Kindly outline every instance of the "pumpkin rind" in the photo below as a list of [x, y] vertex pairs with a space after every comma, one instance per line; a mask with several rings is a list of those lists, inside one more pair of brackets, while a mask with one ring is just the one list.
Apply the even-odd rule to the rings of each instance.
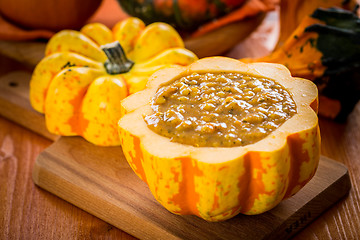
[[[120, 117], [120, 100], [131, 94], [144, 88], [150, 75], [157, 70], [174, 65], [187, 65], [196, 60], [196, 55], [185, 49], [182, 39], [172, 27], [163, 23], [155, 23], [150, 26], [146, 27], [142, 21], [136, 18], [129, 18], [119, 23], [111, 30], [99, 23], [92, 23], [84, 26], [80, 31], [64, 30], [54, 35], [49, 41], [46, 47], [45, 56], [39, 63], [34, 70], [30, 84], [30, 101], [34, 109], [45, 114], [46, 125], [51, 133], [67, 136], [79, 135], [97, 145], [107, 146], [120, 145], [119, 137], [117, 133], [117, 122]], [[110, 43], [117, 40], [123, 44], [124, 51], [135, 64], [130, 71], [122, 74], [109, 74], [104, 65], [108, 58], [100, 46]], [[135, 33], [127, 34], [131, 30], [136, 30]]]
[[[220, 221], [233, 217], [239, 213], [250, 214], [259, 214], [269, 210], [278, 204], [282, 200], [291, 196], [300, 190], [311, 178], [315, 173], [320, 155], [320, 137], [317, 116], [312, 106], [316, 109], [317, 103], [317, 87], [309, 81], [292, 77], [287, 69], [283, 65], [261, 63], [245, 64], [233, 59], [217, 57], [198, 60], [187, 67], [179, 67], [161, 70], [154, 74], [146, 89], [126, 98], [122, 102], [122, 117], [119, 122], [119, 133], [125, 157], [136, 174], [147, 183], [154, 196], [165, 208], [176, 214], [189, 214], [196, 215], [208, 221]], [[239, 72], [251, 75], [267, 77], [278, 82], [291, 92], [296, 103], [298, 112], [270, 135], [256, 143], [240, 147], [224, 148], [198, 147], [171, 142], [168, 138], [158, 135], [147, 127], [143, 117], [153, 112], [148, 103], [161, 84], [194, 72], [208, 72]]]

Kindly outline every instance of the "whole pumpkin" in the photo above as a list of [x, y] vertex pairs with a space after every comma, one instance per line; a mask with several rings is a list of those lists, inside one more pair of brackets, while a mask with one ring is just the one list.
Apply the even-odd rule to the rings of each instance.
[[16, 24], [23, 27], [33, 29], [43, 29], [57, 31], [64, 29], [80, 29], [95, 12], [101, 4], [102, 0], [87, 0], [86, 3], [81, 0], [63, 0], [59, 1], [55, 0], [0, 0], [0, 14], [7, 19]]
[[178, 28], [188, 30], [193, 30], [206, 22], [208, 22], [216, 18], [224, 15], [241, 6], [246, 0], [200, 0], [196, 1], [190, 0], [167, 1], [155, 0], [150, 1], [134, 0], [118, 0], [123, 10], [132, 16], [138, 17], [147, 23], [150, 23], [159, 21], [166, 22]]
[[[163, 69], [154, 74], [145, 89], [122, 100], [122, 116], [119, 122], [119, 132], [124, 154], [131, 167], [140, 178], [147, 183], [154, 197], [167, 209], [176, 214], [187, 214], [196, 215], [208, 221], [219, 221], [231, 218], [239, 213], [248, 214], [259, 214], [271, 209], [284, 199], [290, 197], [300, 190], [313, 176], [317, 168], [320, 155], [320, 137], [317, 114], [317, 88], [311, 81], [291, 77], [290, 72], [282, 65], [266, 63], [258, 63], [246, 64], [237, 60], [221, 57], [212, 57], [198, 60], [186, 67], [177, 67], [170, 69]], [[144, 118], [152, 114], [153, 110], [151, 103], [161, 87], [182, 77], [194, 73], [228, 73], [239, 73], [271, 79], [278, 83], [290, 92], [296, 104], [297, 113], [289, 119], [268, 136], [257, 142], [243, 146], [229, 147], [200, 147], [174, 142], [169, 138], [158, 134], [149, 128]]]
[[51, 38], [46, 47], [45, 56], [36, 67], [32, 75], [30, 86], [30, 101], [34, 109], [45, 114], [46, 128], [52, 133], [64, 136], [80, 135], [93, 144], [106, 146], [120, 145], [119, 137], [117, 131], [117, 122], [120, 116], [120, 100], [131, 94], [144, 88], [150, 75], [157, 70], [174, 65], [187, 65], [197, 59], [196, 55], [184, 48], [184, 43], [176, 31], [169, 25], [162, 23], [155, 23], [147, 26], [140, 20], [136, 18], [127, 18], [116, 25], [112, 31], [102, 24], [96, 23], [86, 25], [80, 31], [70, 30], [64, 30], [59, 32]]

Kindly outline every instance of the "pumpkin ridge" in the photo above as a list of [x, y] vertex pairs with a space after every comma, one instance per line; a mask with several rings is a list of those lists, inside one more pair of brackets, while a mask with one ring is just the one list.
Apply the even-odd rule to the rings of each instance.
[[[173, 202], [174, 205], [178, 205], [181, 209], [178, 213], [185, 214], [194, 214], [200, 216], [200, 213], [197, 207], [200, 198], [198, 193], [196, 191], [195, 180], [195, 176], [199, 176], [203, 175], [202, 171], [198, 167], [193, 159], [189, 157], [185, 157], [181, 158], [178, 158], [174, 161], [181, 161], [181, 173], [177, 172], [176, 174], [181, 174], [182, 178], [179, 182], [179, 192], [173, 195], [169, 200]], [[183, 198], [184, 195], [187, 198]]]
[[[309, 156], [305, 153], [305, 155], [302, 150], [303, 142], [304, 144], [305, 140], [300, 140], [298, 137], [299, 133], [293, 134], [288, 137], [289, 149], [291, 156], [292, 154], [290, 168], [288, 177], [289, 179], [288, 187], [284, 198], [288, 198], [288, 197], [292, 196], [292, 192], [298, 184], [298, 182], [300, 178], [300, 166], [297, 157], [300, 156], [304, 156], [307, 160]], [[296, 145], [300, 143], [300, 147]]]
[[317, 115], [319, 110], [319, 108], [318, 110], [319, 106], [319, 99], [317, 98], [315, 99], [314, 100], [310, 105], [310, 106], [314, 111]]
[[112, 32], [108, 27], [101, 23], [89, 23], [81, 28], [80, 31], [82, 33], [97, 44], [99, 46], [109, 43], [112, 41]]
[[30, 102], [33, 108], [37, 111], [44, 113], [44, 108], [46, 96], [50, 85], [52, 81], [59, 72], [66, 68], [75, 67], [88, 67], [100, 69], [103, 67], [98, 64], [91, 59], [72, 52], [62, 52], [64, 53], [57, 52], [59, 53], [54, 53], [42, 59], [35, 68], [30, 82]]
[[45, 103], [45, 118], [47, 126], [50, 132], [53, 132], [55, 127], [58, 126], [61, 131], [55, 133], [67, 136], [70, 135], [74, 135], [73, 128], [77, 131], [82, 131], [83, 129], [78, 126], [72, 127], [74, 126], [69, 125], [69, 118], [75, 117], [70, 121], [73, 123], [80, 124], [81, 123], [75, 119], [79, 118], [80, 109], [82, 102], [81, 96], [85, 95], [87, 87], [90, 85], [94, 78], [102, 74], [101, 70], [91, 68], [80, 67], [76, 68], [70, 68], [64, 69], [56, 75], [56, 77], [51, 81]]
[[[270, 158], [265, 157], [261, 157], [261, 152], [250, 152], [244, 156], [244, 164], [248, 169], [244, 170], [248, 172], [249, 182], [249, 189], [253, 189], [253, 191], [249, 191], [245, 196], [250, 196], [246, 200], [246, 202], [241, 209], [241, 213], [248, 213], [252, 214], [256, 213], [252, 211], [256, 200], [260, 200], [261, 195], [267, 195], [272, 196], [276, 190], [266, 191], [265, 186], [263, 179], [263, 175], [268, 172], [264, 166], [264, 162]], [[270, 206], [274, 203], [271, 201]], [[255, 174], [254, 170], [258, 170]], [[266, 207], [268, 206], [263, 206]]]
[[219, 190], [218, 189], [219, 184], [220, 186], [220, 182], [217, 182], [216, 184], [214, 198], [213, 197], [213, 202], [211, 210], [213, 212], [217, 210], [220, 206], [219, 199], [220, 198], [218, 194], [217, 194]]
[[116, 24], [115, 25], [112, 30], [114, 40], [118, 40], [120, 43], [124, 48], [126, 54], [131, 55], [131, 53], [134, 49], [135, 44], [139, 36], [143, 31], [145, 29], [145, 25], [144, 22], [139, 19], [135, 17], [130, 17]]
[[[294, 191], [298, 188], [302, 188], [309, 180], [309, 179], [301, 181], [301, 163], [310, 161], [310, 153], [308, 149], [302, 149], [307, 140], [302, 138], [299, 133], [295, 133], [288, 136], [287, 140], [289, 144], [289, 149], [291, 156], [291, 162], [290, 166], [291, 166], [289, 173], [289, 183], [284, 199], [292, 196]], [[314, 130], [316, 131], [314, 138], [318, 138], [318, 130]], [[313, 173], [312, 175], [316, 172]]]
[[247, 205], [251, 205], [254, 203], [246, 204], [249, 200], [249, 198], [243, 196], [250, 196], [251, 188], [250, 186], [251, 182], [251, 168], [252, 170], [251, 161], [251, 155], [248, 153], [243, 156], [243, 160], [244, 172], [241, 176], [239, 176], [237, 185], [239, 189], [238, 198], [239, 203], [239, 207], [235, 208], [230, 215], [234, 215], [237, 214], [239, 210], [240, 211], [242, 212], [245, 208], [248, 210], [252, 207], [244, 207]]
[[64, 30], [57, 33], [51, 38], [46, 46], [45, 53], [45, 57], [55, 53], [60, 52], [70, 52], [79, 54], [91, 59], [98, 61], [103, 62], [107, 59], [106, 58], [105, 54], [98, 48], [98, 44], [90, 38], [84, 34], [80, 32], [73, 30]]
[[140, 144], [140, 139], [137, 137], [133, 135], [132, 135], [134, 147], [135, 147], [135, 155], [133, 155], [130, 151], [129, 154], [132, 158], [132, 162], [133, 166], [136, 166], [136, 171], [143, 181], [147, 183], [147, 180], [145, 171], [143, 167], [143, 163], [144, 159]]
[[84, 114], [81, 110], [83, 105], [82, 100], [86, 94], [87, 92], [87, 88], [84, 88], [79, 91], [78, 95], [73, 98], [74, 99], [69, 100], [69, 103], [75, 107], [73, 108], [78, 110], [74, 112], [74, 113], [68, 120], [66, 123], [70, 126], [71, 130], [72, 131], [78, 135], [82, 135], [82, 133], [87, 126], [89, 122], [88, 120], [84, 118]]

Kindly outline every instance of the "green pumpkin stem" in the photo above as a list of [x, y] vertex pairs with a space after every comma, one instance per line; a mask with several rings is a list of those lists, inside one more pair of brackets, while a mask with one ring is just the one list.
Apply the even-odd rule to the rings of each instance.
[[124, 51], [119, 42], [120, 41], [116, 41], [111, 43], [107, 44], [101, 46], [101, 48], [105, 53], [108, 58], [104, 64], [106, 70], [108, 74], [119, 74], [129, 72], [132, 67], [133, 67], [134, 63], [134, 62], [128, 59]]

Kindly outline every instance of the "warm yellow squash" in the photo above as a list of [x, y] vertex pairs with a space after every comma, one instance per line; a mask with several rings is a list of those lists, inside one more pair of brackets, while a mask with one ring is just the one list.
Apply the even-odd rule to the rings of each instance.
[[[120, 137], [124, 154], [131, 167], [140, 178], [147, 183], [155, 198], [168, 210], [176, 214], [187, 214], [196, 215], [208, 221], [219, 221], [228, 219], [240, 213], [247, 214], [259, 214], [271, 209], [284, 199], [290, 197], [296, 193], [312, 178], [317, 168], [320, 155], [320, 137], [317, 114], [318, 95], [316, 86], [310, 81], [291, 77], [289, 70], [282, 65], [266, 63], [258, 63], [246, 64], [237, 60], [221, 57], [213, 57], [199, 60], [186, 67], [177, 67], [161, 70], [154, 74], [145, 89], [130, 96], [122, 101], [122, 116], [118, 124]], [[273, 80], [290, 92], [295, 103], [297, 113], [287, 120], [268, 136], [257, 142], [243, 146], [231, 147], [200, 147], [172, 142], [170, 138], [159, 135], [149, 128], [144, 118], [153, 113], [151, 102], [160, 87], [174, 81], [179, 78], [194, 73], [243, 73], [251, 76], [262, 77]]]
[[82, 136], [91, 143], [104, 146], [120, 145], [117, 129], [117, 122], [120, 116], [120, 101], [128, 95], [144, 88], [148, 79], [156, 70], [174, 65], [185, 65], [189, 64], [197, 59], [196, 55], [184, 48], [184, 44], [180, 36], [170, 25], [163, 23], [155, 23], [147, 26], [138, 18], [128, 18], [118, 23], [112, 30], [99, 23], [92, 23], [84, 26], [81, 31], [67, 30], [60, 31], [51, 38], [46, 47], [45, 56], [35, 68], [30, 84], [30, 101], [34, 109], [45, 114], [46, 125], [48, 130], [52, 133], [64, 136], [72, 136], [77, 135]]

